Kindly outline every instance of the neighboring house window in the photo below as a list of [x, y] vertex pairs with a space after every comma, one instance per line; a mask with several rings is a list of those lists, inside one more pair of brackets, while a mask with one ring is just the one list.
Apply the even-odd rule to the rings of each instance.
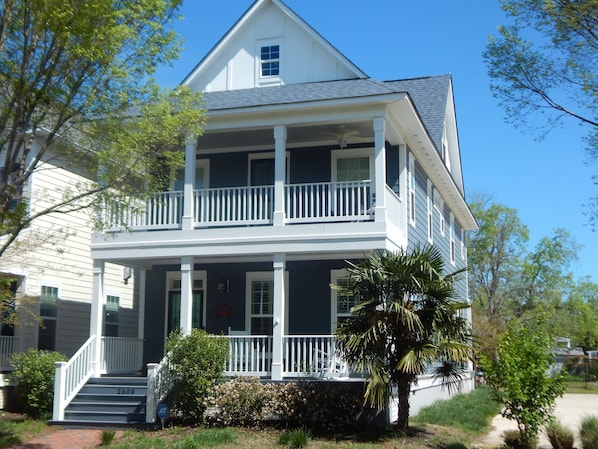
[[272, 335], [273, 327], [273, 314], [274, 292], [273, 273], [267, 272], [262, 273], [247, 273], [249, 300], [249, 309], [250, 331], [252, 335]]
[[409, 157], [408, 181], [409, 183], [409, 216], [410, 222], [414, 227], [416, 223], [416, 207], [415, 203], [416, 193], [416, 186], [414, 162], [414, 157], [410, 152]]
[[427, 185], [427, 219], [428, 241], [429, 243], [433, 243], [433, 190], [432, 185], [430, 180], [428, 180]]
[[106, 299], [105, 312], [104, 335], [108, 337], [118, 337], [119, 331], [119, 322], [120, 298], [117, 296], [107, 295]]
[[260, 53], [260, 65], [261, 69], [260, 71], [261, 77], [280, 76], [280, 45], [270, 45], [268, 46], [262, 46]]
[[41, 321], [38, 336], [38, 349], [53, 351], [56, 349], [56, 339], [57, 321], [58, 301], [59, 293], [58, 288], [45, 285], [42, 284], [40, 296], [40, 317]]
[[[351, 308], [360, 303], [360, 299], [354, 295], [344, 296], [346, 295], [339, 295], [336, 289], [331, 289], [331, 297], [332, 301], [331, 314], [331, 329], [333, 332], [337, 328], [338, 324], [342, 323], [348, 319], [351, 315]], [[331, 275], [331, 284], [336, 285], [342, 288], [347, 289], [351, 286], [345, 270], [332, 270]]]
[[452, 213], [450, 215], [450, 257], [451, 263], [455, 263], [456, 258], [455, 237], [455, 232], [454, 217]]

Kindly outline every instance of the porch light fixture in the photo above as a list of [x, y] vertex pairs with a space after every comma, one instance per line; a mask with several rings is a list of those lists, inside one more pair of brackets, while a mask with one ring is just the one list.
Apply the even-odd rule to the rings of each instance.
[[229, 280], [225, 279], [221, 279], [217, 284], [217, 291], [220, 293], [228, 293], [229, 291]]

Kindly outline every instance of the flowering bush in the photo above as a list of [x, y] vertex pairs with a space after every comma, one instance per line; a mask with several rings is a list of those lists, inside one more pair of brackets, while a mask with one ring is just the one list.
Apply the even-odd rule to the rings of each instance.
[[239, 378], [219, 384], [212, 388], [204, 403], [207, 410], [205, 421], [209, 424], [223, 426], [235, 425], [248, 426], [256, 426], [271, 423], [299, 426], [322, 427], [332, 429], [354, 424], [362, 406], [363, 398], [363, 384], [350, 382], [306, 382], [272, 383], [262, 384], [258, 378]]

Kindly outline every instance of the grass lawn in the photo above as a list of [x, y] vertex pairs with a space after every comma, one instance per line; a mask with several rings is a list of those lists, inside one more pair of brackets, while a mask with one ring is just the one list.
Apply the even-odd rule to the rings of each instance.
[[598, 394], [598, 382], [585, 382], [582, 378], [578, 377], [568, 377], [566, 381], [566, 393], [591, 394]]

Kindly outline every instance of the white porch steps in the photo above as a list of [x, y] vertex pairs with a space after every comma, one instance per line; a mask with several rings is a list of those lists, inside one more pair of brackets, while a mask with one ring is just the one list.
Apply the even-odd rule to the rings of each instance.
[[63, 420], [56, 424], [67, 425], [116, 426], [145, 425], [145, 419], [147, 395], [147, 377], [116, 377], [106, 376], [97, 378], [91, 378], [66, 408]]

